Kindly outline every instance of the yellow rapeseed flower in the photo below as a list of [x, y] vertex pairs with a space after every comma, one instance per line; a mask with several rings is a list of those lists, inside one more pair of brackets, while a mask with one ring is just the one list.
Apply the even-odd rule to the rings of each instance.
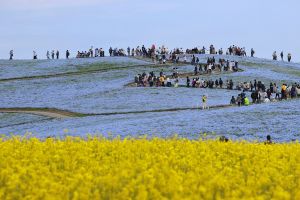
[[149, 139], [143, 136], [137, 139], [123, 139], [119, 138], [111, 139], [90, 136], [86, 139], [75, 137], [68, 137], [61, 139], [50, 138], [43, 140], [27, 137], [20, 137], [0, 138], [0, 199], [121, 199], [231, 199], [300, 199], [300, 143], [295, 143], [266, 145], [261, 143], [237, 142], [229, 142], [225, 143], [211, 140], [191, 140], [174, 137], [170, 139], [161, 139], [157, 138]]

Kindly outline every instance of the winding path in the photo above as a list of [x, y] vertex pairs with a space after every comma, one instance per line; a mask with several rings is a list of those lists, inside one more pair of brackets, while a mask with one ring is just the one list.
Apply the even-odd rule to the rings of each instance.
[[88, 115], [72, 112], [64, 110], [62, 110], [51, 108], [0, 108], [0, 113], [21, 113], [37, 115], [51, 118], [62, 119], [66, 118], [83, 117]]
[[[160, 109], [150, 110], [130, 111], [118, 112], [96, 113], [79, 113], [51, 108], [0, 108], [0, 113], [21, 113], [37, 115], [52, 118], [58, 119], [73, 118], [77, 117], [98, 116], [102, 116], [121, 115], [134, 114], [151, 113], [168, 112], [172, 112], [190, 110], [202, 110], [202, 107], [186, 107], [184, 108], [178, 108]], [[216, 109], [233, 107], [233, 105], [217, 105], [213, 106], [210, 106], [209, 109]]]

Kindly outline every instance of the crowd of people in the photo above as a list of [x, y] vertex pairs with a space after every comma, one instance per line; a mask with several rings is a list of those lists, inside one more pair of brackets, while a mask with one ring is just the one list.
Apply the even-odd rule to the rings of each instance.
[[294, 83], [289, 86], [285, 83], [280, 86], [282, 87], [280, 87], [275, 83], [270, 83], [268, 89], [263, 82], [254, 80], [254, 82], [246, 83], [243, 84], [244, 87], [239, 87], [240, 91], [242, 88], [243, 92], [236, 98], [233, 96], [230, 102], [232, 104], [245, 105], [249, 105], [249, 99], [246, 97], [245, 92], [250, 91], [251, 95], [252, 103], [267, 103], [280, 100], [286, 100], [288, 97], [293, 98], [300, 97], [300, 84], [298, 83]]
[[[158, 56], [164, 56], [166, 59], [168, 54], [169, 55], [168, 59], [173, 61], [174, 62], [178, 62], [179, 60], [180, 55], [201, 54], [209, 54], [213, 55], [215, 54], [224, 55], [222, 54], [237, 56], [247, 56], [246, 48], [233, 45], [232, 45], [226, 49], [228, 50], [224, 53], [223, 48], [221, 48], [217, 50], [214, 46], [215, 45], [210, 45], [208, 49], [207, 48], [203, 46], [202, 48], [195, 47], [190, 49], [189, 48], [185, 50], [182, 48], [175, 48], [171, 51], [167, 48], [163, 46], [156, 49], [154, 44], [150, 48], [146, 49], [144, 45], [141, 47], [141, 49], [139, 45], [136, 49], [131, 49], [129, 46], [127, 49], [127, 55], [130, 56], [139, 56], [148, 57], [154, 59], [159, 60]], [[291, 53], [287, 53], [287, 62], [291, 62], [292, 57]], [[250, 56], [253, 58], [256, 52], [252, 47], [250, 51]], [[277, 55], [276, 50], [273, 54], [273, 60], [277, 60]], [[282, 62], [284, 59], [284, 55], [283, 50], [280, 54], [280, 55]], [[163, 61], [164, 58], [159, 59]], [[125, 55], [124, 53], [121, 55]]]
[[[191, 78], [188, 75], [186, 78], [186, 87], [199, 88], [219, 89], [238, 90], [243, 91], [236, 97], [232, 96], [230, 103], [240, 105], [247, 105], [246, 106], [250, 104], [249, 98], [251, 97], [253, 103], [267, 103], [273, 101], [283, 100], [289, 98], [287, 97], [293, 98], [300, 97], [300, 83], [294, 83], [289, 86], [286, 84], [282, 84], [281, 87], [275, 83], [271, 83], [267, 86], [261, 81], [256, 80], [248, 82], [241, 82], [234, 84], [233, 80], [228, 80], [224, 81], [220, 78], [215, 80], [209, 79], [204, 80], [199, 77]], [[179, 85], [178, 73], [177, 68], [174, 68], [172, 75], [168, 76], [167, 77], [162, 70], [157, 77], [154, 72], [139, 74], [135, 78], [135, 82], [136, 86], [145, 87], [178, 87]], [[252, 93], [248, 99], [246, 94], [248, 92]]]
[[[228, 55], [243, 56], [247, 56], [246, 50], [244, 46], [243, 48], [233, 45], [229, 47], [226, 54]], [[251, 50], [251, 54], [252, 58], [254, 54], [253, 51], [254, 53], [253, 47]], [[252, 54], [253, 52], [253, 55]]]
[[[103, 48], [96, 48], [94, 51], [92, 46], [88, 51], [77, 51], [76, 59], [77, 58], [84, 58], [101, 57], [105, 57], [105, 52]], [[60, 54], [59, 50], [52, 50], [50, 53], [49, 49], [46, 53], [46, 58], [49, 59], [60, 59]], [[14, 55], [14, 51], [12, 50], [10, 50], [9, 55], [9, 60], [13, 60]], [[68, 59], [70, 58], [70, 54], [71, 55], [69, 50], [66, 50], [65, 54], [65, 58]], [[33, 59], [36, 60], [38, 59], [38, 56], [36, 51], [34, 49], [33, 54]]]
[[191, 77], [186, 77], [186, 87], [199, 88], [209, 88], [211, 89], [216, 88], [223, 89], [224, 87], [228, 89], [233, 89], [233, 84], [232, 80], [227, 80], [225, 84], [221, 78], [217, 79], [214, 81], [211, 79], [207, 80], [201, 79], [199, 77], [191, 79], [189, 78]]
[[[277, 53], [275, 50], [272, 55], [273, 60], [275, 60], [276, 62], [277, 58]], [[287, 61], [290, 62], [291, 62], [292, 57], [291, 53], [288, 53], [287, 56]], [[282, 61], [284, 61], [284, 53], [282, 50], [280, 54], [281, 60]]]
[[[141, 74], [136, 75], [134, 83], [139, 87], [170, 87], [175, 86], [173, 87], [178, 87], [179, 80], [178, 77], [178, 73], [177, 68], [173, 68], [173, 72], [170, 79], [164, 72], [165, 71], [161, 70], [158, 76], [153, 72], [153, 71], [147, 74], [145, 72]], [[172, 82], [171, 78], [176, 79], [175, 80], [173, 85]]]
[[114, 48], [110, 47], [109, 50], [109, 56], [126, 56], [127, 55], [125, 50], [123, 48], [117, 49], [119, 48]]
[[239, 105], [237, 106], [245, 105], [247, 106], [251, 103], [245, 92], [250, 92], [251, 94], [252, 103], [265, 103], [277, 101], [282, 100], [286, 100], [288, 97], [294, 99], [292, 98], [300, 97], [300, 83], [295, 83], [288, 85], [283, 83], [280, 88], [276, 83], [270, 83], [268, 89], [263, 82], [254, 80], [252, 84], [251, 80], [248, 84], [247, 82], [241, 83], [237, 83], [234, 88], [234, 84], [232, 80], [226, 80], [225, 82], [220, 78], [214, 81], [211, 79], [205, 80], [198, 78], [194, 78], [191, 80], [188, 76], [186, 79], [186, 87], [201, 88], [207, 88], [212, 89], [214, 88], [219, 89], [223, 89], [234, 90], [232, 89], [243, 91], [235, 98], [233, 95], [230, 101], [230, 104]]
[[[246, 48], [237, 46], [236, 45], [232, 45], [228, 47], [225, 53], [222, 48], [216, 49], [214, 45], [210, 45], [208, 49], [205, 47], [200, 48], [196, 47], [189, 49], [184, 50], [183, 48], [174, 48], [173, 50], [169, 50], [167, 47], [163, 46], [157, 48], [154, 44], [150, 46], [152, 47], [146, 48], [144, 45], [133, 48], [128, 47], [127, 49], [119, 48], [114, 48], [110, 47], [108, 51], [110, 56], [133, 56], [131, 57], [139, 56], [151, 58], [155, 62], [164, 63], [168, 60], [178, 63], [181, 55], [185, 55], [183, 56], [194, 54], [210, 54], [212, 55], [217, 54], [221, 55], [225, 54], [227, 55], [242, 56], [247, 56]], [[96, 48], [94, 51], [92, 46], [88, 51], [77, 51], [76, 58], [105, 57], [105, 50], [102, 48]], [[59, 51], [52, 50], [51, 53], [48, 50], [46, 54], [47, 59], [50, 59], [50, 56], [53, 59], [59, 59]], [[9, 56], [9, 60], [12, 60], [14, 56], [14, 51], [10, 49]], [[287, 53], [287, 61], [291, 63], [292, 57], [291, 53]], [[272, 55], [273, 61], [278, 59], [276, 50]], [[255, 54], [255, 50], [251, 47], [250, 53], [253, 58]], [[282, 61], [284, 61], [284, 54], [281, 50], [280, 56]], [[66, 59], [68, 59], [70, 55], [69, 49], [66, 53]], [[35, 51], [35, 52], [34, 59], [37, 59], [37, 55]]]
[[[169, 60], [171, 61], [174, 55], [176, 55], [172, 52], [173, 51], [169, 52], [168, 48], [164, 47], [165, 46], [160, 47], [157, 49], [155, 45], [153, 45], [149, 48], [146, 48], [143, 44], [140, 48], [140, 46], [135, 47], [137, 48], [132, 48], [128, 47], [127, 50], [127, 55], [129, 56], [136, 57], [144, 57], [151, 58], [154, 63], [160, 62], [158, 63], [163, 64], [164, 64]], [[174, 60], [177, 59], [177, 63], [179, 61], [179, 57], [177, 54], [176, 57]], [[177, 52], [180, 54], [181, 54], [181, 52]]]
[[[50, 59], [50, 55], [52, 59], [56, 59], [54, 58], [59, 59], [60, 53], [57, 49], [57, 51], [53, 50], [51, 51], [51, 55], [49, 51], [47, 51], [46, 55], [47, 59]], [[65, 58], [68, 58], [69, 54], [68, 56]], [[68, 49], [67, 52], [69, 52]]]
[[[200, 64], [198, 59], [193, 56], [192, 63], [195, 66], [193, 75], [195, 76], [200, 75], [204, 73], [211, 74], [215, 70], [220, 71], [224, 70], [225, 71], [234, 71], [234, 72], [238, 71], [238, 62], [231, 61], [233, 62], [226, 61], [221, 59], [218, 64], [215, 61], [214, 57], [207, 60], [207, 64]], [[139, 74], [135, 76], [135, 80], [136, 86], [150, 87], [155, 86], [164, 86], [166, 85], [170, 87], [171, 79], [166, 76], [162, 70], [159, 75], [160, 76], [155, 76], [155, 72], [145, 73]], [[223, 87], [223, 82], [221, 79], [216, 81], [208, 80], [209, 81], [200, 80], [200, 78], [193, 78], [192, 80], [187, 76], [187, 83], [188, 87], [204, 87], [202, 88], [210, 87], [219, 86]], [[176, 81], [179, 78], [178, 67], [173, 67], [172, 74], [168, 77], [175, 78], [175, 85], [178, 80]], [[226, 83], [226, 87], [229, 89], [233, 89], [232, 80]]]
[[[188, 54], [207, 54], [205, 53], [212, 54], [216, 54], [223, 55], [224, 53], [223, 48], [221, 48], [217, 50], [214, 46], [215, 45], [210, 45], [208, 50], [204, 46], [201, 48], [197, 48], [197, 47], [190, 49], [186, 49], [185, 53]], [[237, 46], [233, 45], [229, 47], [225, 53], [227, 55], [245, 56], [247, 55], [245, 47], [241, 48]], [[252, 47], [251, 52], [251, 56], [253, 57], [255, 52]], [[180, 53], [184, 53], [182, 49], [181, 49]]]
[[105, 56], [105, 52], [103, 48], [95, 48], [95, 49], [94, 51], [92, 46], [88, 51], [77, 51], [76, 59], [77, 58], [86, 58], [99, 57], [103, 57]]
[[239, 70], [238, 63], [237, 61], [231, 61], [223, 59], [219, 59], [218, 64], [213, 56], [211, 59], [210, 57], [208, 58], [206, 64], [203, 64], [199, 62], [199, 58], [193, 55], [192, 58], [191, 64], [195, 66], [194, 71], [194, 75], [197, 75], [202, 72], [210, 73], [215, 70], [222, 71], [232, 71], [236, 72]]
[[[153, 72], [139, 74], [135, 76], [134, 81], [135, 85], [139, 87], [155, 87], [153, 86], [160, 87], [178, 87], [179, 79], [179, 74], [177, 70], [177, 68], [173, 68], [173, 71], [171, 75], [167, 76], [164, 72], [165, 71], [161, 70], [158, 76], [152, 71]], [[212, 88], [227, 89], [232, 90], [238, 88], [234, 88], [234, 84], [232, 80], [228, 80], [224, 82], [223, 82], [222, 78], [217, 79], [214, 81], [211, 79], [200, 79], [200, 77], [190, 78], [188, 75], [186, 78], [186, 87], [199, 88], [207, 88], [214, 89]]]

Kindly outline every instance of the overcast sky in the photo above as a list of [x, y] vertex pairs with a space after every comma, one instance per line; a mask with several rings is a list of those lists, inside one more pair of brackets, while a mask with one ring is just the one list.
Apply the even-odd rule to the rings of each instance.
[[46, 50], [60, 50], [63, 54], [67, 49], [71, 50], [71, 55], [75, 56], [77, 50], [87, 50], [91, 46], [109, 48], [109, 46], [118, 47], [133, 47], [143, 44], [148, 46], [152, 44], [165, 45], [171, 48], [178, 47], [184, 48], [214, 44], [218, 48], [225, 48], [233, 44], [244, 47], [249, 51], [253, 47], [256, 51], [258, 57], [270, 58], [274, 50], [280, 51], [291, 52], [294, 60], [300, 61], [300, 28], [299, 15], [300, 1], [294, 0], [244, 0], [216, 0], [212, 1], [190, 0], [97, 0], [1, 0], [0, 11], [0, 58], [8, 59], [9, 49], [15, 50], [15, 59], [32, 58], [32, 51], [36, 50], [39, 58], [45, 58]]

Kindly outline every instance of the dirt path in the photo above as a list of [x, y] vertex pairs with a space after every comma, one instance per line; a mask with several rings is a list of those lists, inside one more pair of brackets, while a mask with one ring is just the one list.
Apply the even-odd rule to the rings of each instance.
[[47, 108], [0, 108], [0, 113], [21, 113], [37, 115], [51, 118], [62, 119], [66, 118], [83, 117], [87, 115], [79, 113], [78, 113], [62, 110]]
[[[98, 116], [104, 116], [119, 115], [134, 114], [151, 113], [168, 112], [172, 112], [188, 110], [202, 110], [202, 108], [200, 107], [188, 107], [184, 108], [176, 108], [164, 109], [148, 110], [121, 112], [101, 113], [90, 114], [78, 113], [62, 110], [46, 108], [0, 108], [0, 113], [19, 113], [37, 115], [51, 118], [52, 119], [58, 119], [73, 118], [77, 117]], [[216, 109], [232, 107], [234, 106], [230, 105], [217, 105], [215, 106], [210, 106], [210, 109]]]
[[[172, 112], [182, 111], [193, 110], [203, 110], [201, 105], [198, 107], [192, 107], [174, 108], [158, 109], [150, 110], [130, 111], [118, 112], [96, 113], [79, 113], [63, 110], [54, 109], [50, 108], [0, 108], [0, 113], [22, 113], [43, 116], [53, 119], [58, 119], [73, 118], [78, 117], [99, 116], [108, 116], [119, 115], [136, 114], [151, 113]], [[236, 107], [239, 105], [224, 104], [226, 105], [217, 105], [209, 106], [209, 110], [224, 109], [229, 108]], [[298, 98], [292, 99], [288, 99], [288, 101], [293, 100], [299, 99], [300, 97]], [[257, 105], [255, 104], [251, 104], [248, 106]], [[275, 102], [270, 102], [273, 103], [277, 103]]]
[[[151, 113], [169, 112], [183, 111], [188, 110], [203, 110], [202, 107], [202, 106], [198, 107], [193, 107], [177, 108], [163, 109], [149, 110], [137, 111], [119, 112], [108, 113], [94, 114], [96, 116], [105, 116], [116, 115], [133, 114]], [[213, 109], [213, 110], [217, 109], [226, 108], [234, 107], [234, 105], [216, 105], [214, 106], [209, 106], [209, 110]]]

